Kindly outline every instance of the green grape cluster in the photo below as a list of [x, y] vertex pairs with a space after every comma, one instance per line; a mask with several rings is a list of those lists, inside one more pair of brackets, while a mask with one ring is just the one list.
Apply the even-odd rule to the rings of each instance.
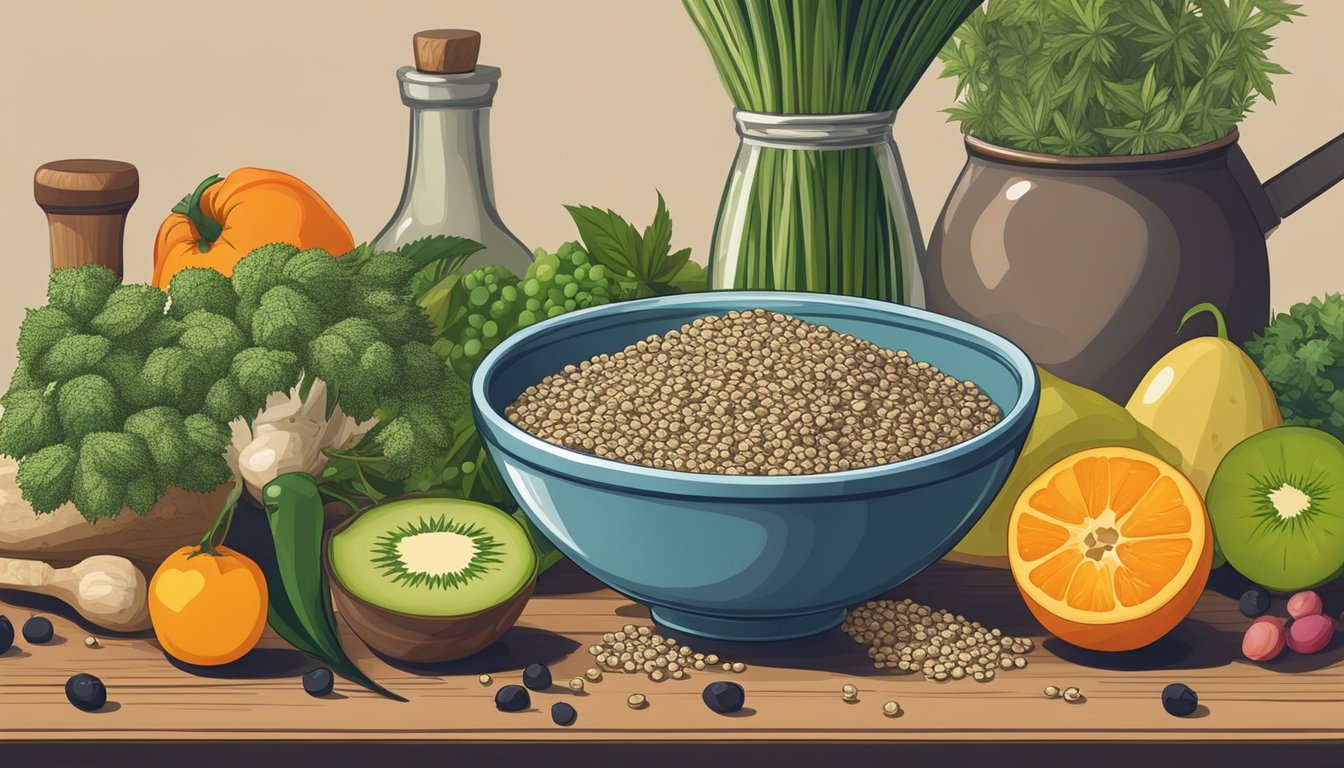
[[462, 275], [453, 288], [448, 303], [450, 308], [445, 330], [435, 344], [435, 349], [449, 361], [455, 371], [467, 381], [485, 356], [515, 331], [574, 310], [610, 303], [622, 297], [621, 284], [609, 270], [594, 261], [579, 242], [566, 242], [553, 254], [539, 248], [525, 275], [520, 278], [501, 267], [493, 265], [481, 267]]
[[324, 379], [334, 405], [356, 420], [380, 420], [368, 438], [383, 456], [386, 476], [405, 478], [435, 463], [451, 446], [455, 421], [466, 410], [452, 372], [432, 349], [429, 321], [403, 287], [421, 265], [396, 253], [360, 254], [339, 260], [325, 251], [274, 243], [257, 249], [238, 262], [231, 278], [209, 269], [187, 269], [175, 276], [167, 292], [148, 285], [121, 285], [111, 271], [95, 266], [56, 270], [49, 281], [48, 305], [29, 311], [19, 332], [19, 366], [1, 403], [0, 452], [19, 459], [18, 483], [26, 500], [39, 512], [48, 512], [70, 500], [88, 520], [117, 516], [123, 507], [145, 514], [171, 485], [205, 493], [229, 479], [230, 470], [223, 456], [231, 438], [229, 421], [254, 418], [272, 393], [289, 391], [311, 377]]

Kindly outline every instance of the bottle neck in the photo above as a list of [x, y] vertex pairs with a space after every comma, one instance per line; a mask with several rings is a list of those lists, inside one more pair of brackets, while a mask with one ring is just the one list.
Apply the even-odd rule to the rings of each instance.
[[483, 214], [488, 218], [496, 218], [493, 196], [493, 185], [489, 146], [489, 107], [469, 108], [433, 108], [422, 105], [411, 105], [410, 147], [406, 181], [406, 204], [411, 207], [416, 218], [423, 222], [439, 221], [447, 223], [468, 218], [474, 221]]

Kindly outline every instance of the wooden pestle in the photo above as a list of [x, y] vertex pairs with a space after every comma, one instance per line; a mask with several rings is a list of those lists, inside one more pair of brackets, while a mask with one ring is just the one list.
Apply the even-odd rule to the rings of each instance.
[[139, 180], [135, 166], [121, 161], [94, 159], [66, 159], [42, 164], [34, 174], [34, 198], [47, 216], [50, 232], [52, 268], [75, 267], [90, 263], [104, 266], [114, 271], [119, 279], [123, 276], [123, 239], [126, 215], [138, 196]]
[[119, 556], [95, 555], [69, 568], [56, 569], [41, 561], [0, 558], [0, 589], [10, 589], [52, 597], [67, 603], [83, 618], [105, 629], [120, 632], [142, 631], [151, 627], [147, 600], [148, 586], [144, 575], [128, 560]]

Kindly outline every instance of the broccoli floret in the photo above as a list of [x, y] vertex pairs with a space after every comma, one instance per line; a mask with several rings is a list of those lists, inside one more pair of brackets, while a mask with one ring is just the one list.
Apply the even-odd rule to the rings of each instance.
[[353, 317], [341, 321], [328, 328], [309, 344], [306, 365], [313, 373], [324, 380], [338, 393], [359, 389], [368, 390], [368, 386], [364, 385], [359, 364], [365, 350], [375, 343], [382, 343], [382, 338], [377, 328], [366, 319]]
[[123, 339], [119, 341], [139, 349], [146, 353], [160, 347], [171, 345], [177, 341], [185, 330], [185, 324], [173, 317], [165, 315], [152, 318], [133, 339]]
[[78, 456], [74, 449], [63, 443], [57, 443], [46, 447], [26, 457], [17, 470], [16, 481], [22, 492], [23, 497], [37, 513], [48, 513], [70, 500], [72, 484]]
[[377, 341], [367, 347], [360, 356], [359, 371], [367, 389], [379, 390], [397, 384], [406, 383], [400, 381], [396, 355], [392, 347], [383, 341]]
[[227, 426], [213, 420], [202, 414], [190, 414], [183, 422], [188, 441], [202, 454], [209, 456], [222, 456], [231, 439], [231, 434]]
[[322, 328], [323, 312], [303, 294], [288, 285], [280, 285], [267, 290], [263, 295], [257, 310], [252, 317], [251, 330], [253, 343], [259, 346], [298, 352], [305, 350], [309, 341], [317, 335]]
[[18, 357], [20, 361], [36, 361], [58, 342], [79, 332], [78, 323], [69, 315], [51, 305], [35, 309], [29, 309], [20, 327], [17, 345]]
[[184, 410], [195, 410], [199, 409], [212, 382], [211, 378], [196, 360], [181, 346], [155, 348], [148, 356], [140, 376], [140, 384], [148, 394], [150, 403], [168, 405]]
[[268, 290], [284, 281], [284, 268], [292, 257], [300, 251], [297, 247], [283, 243], [273, 243], [256, 248], [235, 265], [232, 275], [232, 286], [241, 303], [251, 303], [254, 308]]
[[408, 384], [415, 386], [423, 386], [440, 380], [447, 374], [448, 370], [443, 359], [433, 352], [430, 346], [422, 342], [409, 342], [401, 346], [401, 354], [404, 377]]
[[48, 446], [62, 442], [63, 433], [56, 405], [43, 389], [11, 390], [5, 397], [3, 415], [0, 415], [0, 453], [19, 459]]
[[145, 356], [129, 349], [114, 349], [103, 358], [95, 368], [95, 372], [110, 381], [125, 403], [131, 407], [141, 407], [149, 403], [152, 394], [141, 382], [140, 375], [145, 366]]
[[168, 488], [156, 475], [146, 474], [134, 478], [126, 483], [125, 498], [125, 506], [142, 516], [147, 514]]
[[5, 395], [0, 397], [0, 406], [4, 406], [9, 393], [29, 389], [37, 388], [44, 389], [47, 383], [34, 375], [30, 366], [27, 362], [19, 362], [15, 369], [8, 389]]
[[220, 422], [228, 422], [242, 416], [251, 416], [257, 413], [264, 404], [264, 398], [248, 398], [232, 379], [224, 378], [212, 384], [206, 395], [202, 410], [205, 415]]
[[116, 339], [141, 331], [147, 322], [153, 318], [163, 317], [167, 294], [157, 288], [147, 285], [124, 285], [115, 289], [100, 312], [91, 321], [91, 326], [103, 336]]
[[117, 517], [124, 505], [125, 499], [125, 483], [98, 472], [88, 466], [81, 452], [71, 485], [71, 497], [76, 507], [85, 519], [91, 522], [101, 519]]
[[197, 449], [189, 442], [182, 414], [175, 409], [161, 406], [147, 409], [134, 413], [125, 420], [124, 431], [143, 440], [154, 465], [156, 477], [166, 483], [176, 476], [185, 462]]
[[53, 270], [48, 285], [48, 298], [50, 305], [64, 312], [80, 323], [89, 322], [102, 308], [119, 283], [115, 273], [104, 267], [90, 264], [82, 267]]
[[52, 347], [38, 362], [33, 370], [48, 380], [63, 381], [93, 370], [111, 349], [111, 342], [105, 337], [93, 335], [77, 334], [58, 340]]
[[111, 382], [97, 374], [87, 374], [72, 379], [59, 387], [56, 393], [56, 411], [65, 436], [65, 442], [76, 445], [89, 433], [118, 431], [126, 416], [123, 403]]
[[299, 290], [317, 306], [330, 313], [346, 314], [336, 309], [348, 303], [352, 275], [349, 264], [343, 260], [335, 258], [325, 250], [318, 248], [311, 248], [298, 253], [286, 264], [283, 275], [287, 284]]
[[94, 432], [85, 436], [79, 451], [80, 466], [122, 483], [127, 482], [150, 471], [152, 466], [149, 450], [145, 442], [140, 436], [124, 432]]
[[182, 321], [184, 329], [177, 343], [200, 362], [205, 369], [222, 375], [235, 356], [248, 345], [241, 329], [229, 318], [207, 310], [197, 310], [187, 315]]
[[414, 426], [422, 439], [434, 448], [440, 450], [449, 446], [452, 438], [452, 428], [443, 410], [431, 399], [417, 399], [404, 404], [400, 418], [405, 418]]
[[229, 465], [221, 455], [201, 452], [185, 464], [172, 484], [199, 493], [208, 493], [231, 478], [231, 471]]
[[382, 289], [402, 293], [406, 292], [409, 280], [418, 268], [415, 263], [396, 252], [383, 252], [371, 255], [361, 261], [358, 272], [358, 280], [361, 285], [371, 289]]
[[300, 372], [299, 358], [293, 352], [251, 346], [235, 355], [229, 370], [229, 376], [245, 396], [250, 398], [263, 400], [272, 393], [289, 389], [297, 382]]
[[419, 307], [410, 303], [398, 293], [388, 290], [374, 290], [361, 293], [356, 298], [356, 309], [359, 314], [373, 322], [387, 340], [394, 344], [412, 340], [428, 341], [429, 337], [428, 319]]
[[171, 298], [170, 312], [176, 319], [184, 319], [194, 312], [203, 310], [225, 317], [233, 317], [238, 300], [230, 279], [214, 269], [204, 268], [189, 268], [178, 272], [172, 279], [167, 292]]

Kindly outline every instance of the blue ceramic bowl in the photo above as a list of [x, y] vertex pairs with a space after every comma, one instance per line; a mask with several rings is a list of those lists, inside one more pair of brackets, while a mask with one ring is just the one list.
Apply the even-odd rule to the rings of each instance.
[[[917, 574], [948, 552], [981, 516], [1003, 484], [1022, 447], [1036, 409], [1039, 383], [1031, 360], [1011, 342], [978, 327], [929, 312], [883, 302], [809, 293], [721, 291], [633, 301], [573, 312], [518, 332], [485, 358], [471, 383], [475, 415], [485, 444], [526, 515], [576, 564], [614, 589], [650, 607], [655, 620], [670, 630], [723, 640], [781, 640], [821, 633], [843, 621], [846, 607], [889, 590]], [[725, 476], [655, 469], [603, 459], [548, 443], [513, 426], [501, 413], [527, 387], [571, 364], [621, 349], [652, 334], [665, 333], [699, 317], [753, 308], [778, 311], [908, 353], [962, 379], [971, 379], [1005, 412], [1000, 424], [957, 446], [896, 464], [808, 476]]]

